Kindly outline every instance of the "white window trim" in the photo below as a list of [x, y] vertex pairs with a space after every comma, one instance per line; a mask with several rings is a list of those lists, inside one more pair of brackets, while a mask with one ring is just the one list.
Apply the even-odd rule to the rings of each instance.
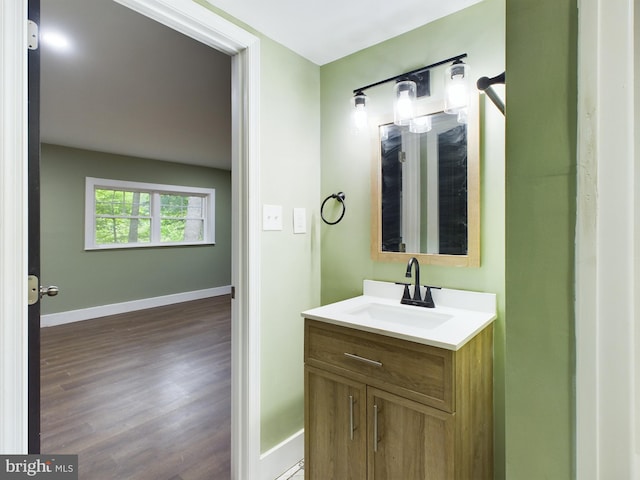
[[[215, 189], [139, 182], [86, 177], [85, 188], [85, 250], [102, 250], [159, 247], [177, 247], [199, 245], [210, 245], [215, 244]], [[203, 196], [206, 200], [204, 207], [204, 240], [195, 242], [161, 242], [159, 238], [159, 226], [153, 226], [151, 242], [141, 243], [103, 244], [95, 244], [95, 191], [98, 188], [115, 189], [150, 192], [152, 196], [152, 210], [151, 214], [152, 224], [160, 218], [159, 207], [159, 195], [166, 193]]]

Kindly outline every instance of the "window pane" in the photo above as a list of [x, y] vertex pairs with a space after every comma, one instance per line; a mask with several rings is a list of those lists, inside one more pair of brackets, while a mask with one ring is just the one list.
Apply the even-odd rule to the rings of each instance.
[[160, 194], [161, 202], [161, 217], [180, 218], [202, 218], [203, 214], [203, 198], [204, 197], [172, 194]]
[[150, 216], [150, 204], [151, 206], [150, 196], [151, 194], [147, 192], [139, 192], [138, 206], [139, 210], [138, 215], [143, 216]]
[[146, 243], [150, 242], [150, 219], [126, 218], [96, 218], [96, 245], [116, 244], [137, 243]]
[[95, 205], [97, 215], [123, 216], [149, 216], [150, 210], [150, 193], [107, 189], [95, 189]]
[[200, 219], [163, 219], [161, 222], [161, 242], [180, 242], [184, 241], [189, 242], [202, 241], [204, 238], [204, 221]]

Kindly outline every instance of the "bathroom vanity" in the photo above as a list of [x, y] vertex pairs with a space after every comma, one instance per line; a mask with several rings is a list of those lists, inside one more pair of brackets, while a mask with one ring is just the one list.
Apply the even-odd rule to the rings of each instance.
[[402, 287], [384, 282], [365, 281], [363, 296], [303, 312], [305, 324], [305, 476], [307, 480], [347, 479], [432, 480], [487, 480], [493, 478], [493, 321], [495, 317], [495, 295], [451, 290], [434, 291], [435, 309], [399, 305]]

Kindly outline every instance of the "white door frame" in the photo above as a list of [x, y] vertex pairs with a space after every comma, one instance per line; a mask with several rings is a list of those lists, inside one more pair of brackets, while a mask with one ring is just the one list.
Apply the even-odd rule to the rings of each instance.
[[[120, 3], [205, 44], [232, 56], [232, 189], [233, 203], [232, 245], [232, 281], [236, 288], [232, 319], [232, 479], [239, 480], [257, 478], [260, 455], [260, 423], [259, 314], [260, 310], [259, 279], [260, 256], [259, 231], [259, 134], [260, 44], [258, 38], [190, 0], [115, 0]], [[27, 449], [27, 240], [27, 34], [26, 30], [27, 0], [0, 3], [0, 232], [0, 387], [0, 453], [26, 453]]]
[[27, 384], [28, 373], [27, 314], [27, 127], [27, 33], [26, 28], [27, 0], [0, 3], [0, 424], [0, 451], [4, 454], [26, 454], [28, 441], [27, 422], [28, 417]]
[[640, 323], [635, 299], [640, 296], [640, 212], [637, 206], [640, 199], [640, 172], [638, 168], [636, 110], [634, 90], [638, 88], [635, 78], [638, 66], [634, 64], [635, 24], [634, 17], [634, 0], [579, 0], [578, 77], [578, 178], [576, 250], [576, 476], [581, 480], [640, 479], [640, 390]]

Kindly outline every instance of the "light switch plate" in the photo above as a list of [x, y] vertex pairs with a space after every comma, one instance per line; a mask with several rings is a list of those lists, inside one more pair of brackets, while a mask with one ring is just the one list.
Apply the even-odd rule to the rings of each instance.
[[306, 208], [293, 208], [293, 228], [294, 234], [302, 234], [306, 233]]
[[263, 207], [263, 230], [268, 231], [277, 231], [283, 229], [282, 212], [282, 206], [278, 205], [269, 205], [265, 204]]

